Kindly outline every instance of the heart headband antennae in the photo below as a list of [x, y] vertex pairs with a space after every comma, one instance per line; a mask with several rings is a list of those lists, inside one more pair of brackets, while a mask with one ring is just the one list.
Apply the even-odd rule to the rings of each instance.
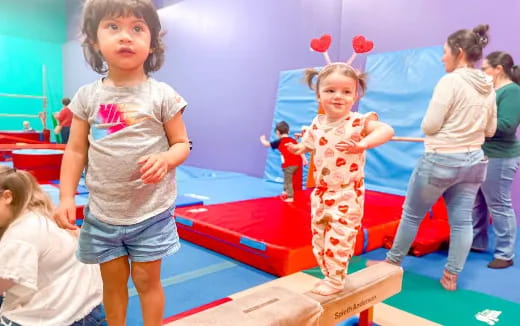
[[356, 58], [357, 54], [356, 52], [353, 52], [349, 59], [346, 62], [347, 65], [351, 65], [355, 58]]
[[331, 64], [331, 60], [327, 51], [323, 52], [323, 55], [325, 60], [327, 64]]
[[346, 64], [351, 65], [358, 53], [366, 53], [372, 50], [374, 46], [374, 45], [373, 41], [366, 40], [364, 36], [360, 35], [357, 35], [353, 37], [352, 42], [353, 50], [354, 50], [351, 56], [347, 61]]
[[328, 34], [323, 34], [319, 39], [317, 38], [312, 39], [310, 45], [311, 49], [317, 52], [321, 52], [322, 53], [327, 64], [330, 64], [331, 62], [329, 55], [327, 51], [330, 46], [332, 39], [330, 35]]

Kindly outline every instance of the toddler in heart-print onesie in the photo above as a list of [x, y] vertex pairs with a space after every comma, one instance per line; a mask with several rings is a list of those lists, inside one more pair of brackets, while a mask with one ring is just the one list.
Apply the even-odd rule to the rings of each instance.
[[316, 285], [312, 292], [322, 295], [329, 295], [340, 291], [344, 288], [348, 263], [353, 254], [357, 232], [360, 228], [363, 215], [364, 197], [364, 179], [365, 151], [389, 141], [393, 135], [393, 129], [388, 125], [379, 121], [377, 114], [372, 112], [364, 114], [351, 111], [352, 106], [365, 88], [365, 75], [344, 63], [334, 63], [328, 65], [318, 73], [313, 70], [306, 70], [307, 81], [312, 85], [312, 79], [317, 75], [316, 87], [317, 97], [325, 113], [315, 117], [302, 139], [301, 143], [287, 145], [288, 149], [296, 155], [314, 150], [315, 182], [316, 186], [311, 195], [311, 223], [313, 252], [325, 278]]
[[307, 135], [303, 140], [303, 144], [315, 150], [315, 173], [316, 187], [311, 196], [311, 211], [312, 219], [311, 223], [313, 252], [326, 277], [339, 286], [343, 285], [349, 260], [353, 254], [357, 232], [360, 227], [363, 214], [364, 196], [364, 176], [365, 152], [357, 153], [350, 153], [339, 149], [341, 144], [350, 139], [359, 142], [364, 136], [364, 127], [368, 119], [377, 120], [377, 116], [374, 112], [363, 115], [353, 111], [348, 117], [332, 123], [327, 122], [325, 114], [315, 118]]

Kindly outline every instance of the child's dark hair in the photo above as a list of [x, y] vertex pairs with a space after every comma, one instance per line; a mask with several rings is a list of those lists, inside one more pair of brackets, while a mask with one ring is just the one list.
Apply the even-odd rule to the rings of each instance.
[[81, 31], [84, 38], [82, 43], [85, 59], [96, 72], [102, 74], [106, 73], [108, 69], [100, 52], [95, 49], [94, 45], [97, 41], [97, 32], [100, 21], [107, 17], [120, 17], [129, 15], [133, 15], [138, 18], [144, 19], [150, 30], [151, 36], [151, 42], [150, 47], [152, 50], [144, 64], [144, 70], [146, 74], [159, 70], [164, 61], [164, 55], [165, 47], [162, 41], [161, 25], [157, 11], [151, 0], [86, 0], [83, 11], [83, 19]]
[[465, 52], [467, 61], [471, 63], [474, 63], [482, 58], [483, 48], [488, 44], [489, 40], [488, 33], [489, 25], [485, 24], [481, 24], [474, 28], [473, 30], [465, 29], [460, 30], [453, 33], [447, 38], [447, 43], [453, 55], [458, 55], [461, 49]]
[[281, 121], [277, 123], [275, 129], [277, 131], [281, 134], [288, 134], [290, 129], [288, 123], [284, 121]]
[[[333, 63], [326, 66], [320, 71], [313, 69], [306, 69], [304, 73], [304, 80], [310, 88], [315, 90], [317, 94], [319, 93], [320, 83], [326, 77], [335, 72], [354, 79], [358, 83], [357, 92], [360, 97], [365, 93], [367, 81], [367, 75], [360, 72], [348, 64], [339, 62], [340, 63]], [[313, 84], [313, 80], [315, 76], [317, 76], [315, 85]]]
[[513, 59], [511, 55], [505, 52], [500, 51], [496, 51], [486, 55], [486, 59], [488, 63], [491, 67], [495, 68], [500, 65], [502, 66], [504, 72], [507, 76], [509, 78], [515, 83], [520, 84], [520, 70], [516, 64], [515, 66]]
[[62, 101], [62, 105], [67, 106], [70, 104], [71, 100], [68, 98], [63, 98]]

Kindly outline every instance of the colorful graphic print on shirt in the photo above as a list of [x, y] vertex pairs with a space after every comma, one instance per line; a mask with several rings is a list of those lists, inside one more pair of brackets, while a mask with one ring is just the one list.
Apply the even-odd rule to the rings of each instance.
[[125, 128], [136, 124], [145, 120], [150, 119], [145, 109], [141, 106], [137, 104], [100, 104], [95, 122], [92, 128], [93, 137], [97, 140], [109, 135], [113, 134]]

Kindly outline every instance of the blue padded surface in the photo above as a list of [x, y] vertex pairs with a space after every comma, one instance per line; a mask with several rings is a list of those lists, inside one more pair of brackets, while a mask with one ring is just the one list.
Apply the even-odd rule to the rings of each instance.
[[182, 165], [176, 168], [176, 181], [183, 181], [195, 179], [212, 179], [232, 177], [245, 175], [237, 172], [223, 171], [218, 171], [207, 169], [189, 166]]
[[[358, 111], [362, 113], [373, 111], [378, 113], [380, 120], [391, 125], [394, 129], [396, 136], [411, 137], [423, 137], [420, 126], [435, 86], [438, 81], [445, 73], [441, 60], [442, 54], [442, 46], [432, 47], [376, 54], [367, 56], [366, 69], [369, 77], [366, 95], [360, 101]], [[374, 149], [367, 151], [367, 161], [365, 169], [365, 178], [366, 188], [371, 190], [400, 195], [405, 195], [409, 177], [418, 159], [425, 149], [422, 143], [399, 142], [392, 141]]]
[[187, 180], [182, 180], [178, 181], [178, 191], [185, 196], [193, 196], [200, 199], [206, 204], [214, 204], [237, 201], [258, 198], [275, 196], [280, 194], [283, 188], [282, 184], [270, 182], [262, 179], [244, 175], [240, 175], [234, 177], [211, 179], [198, 178]]
[[203, 203], [203, 201], [201, 199], [192, 197], [193, 196], [178, 195], [175, 201], [175, 206], [178, 207], [182, 207], [194, 205], [202, 205]]
[[[309, 126], [316, 114], [318, 109], [315, 92], [302, 82], [304, 68], [296, 70], [282, 71], [280, 74], [279, 83], [273, 120], [270, 131], [266, 128], [266, 136], [271, 141], [276, 140], [275, 127], [278, 122], [285, 121], [290, 125], [290, 134], [294, 139], [294, 133], [301, 131], [302, 126]], [[281, 168], [281, 157], [279, 151], [266, 148], [268, 151], [264, 173], [264, 178], [270, 181], [283, 183], [283, 172]], [[307, 179], [307, 166], [304, 166], [303, 173], [303, 180]], [[305, 180], [301, 183], [305, 184]]]
[[[243, 264], [234, 260], [191, 243], [181, 240], [181, 249], [174, 255], [165, 257], [162, 262], [161, 275], [161, 281], [165, 290], [166, 302], [164, 317], [169, 317], [200, 306], [272, 280], [277, 277]], [[130, 293], [129, 306], [127, 318], [127, 325], [142, 325], [141, 308], [133, 285], [130, 279], [129, 283]]]
[[[42, 184], [44, 185], [40, 185], [40, 186], [44, 191], [48, 193], [52, 200], [55, 205], [59, 205], [59, 189], [56, 187], [52, 185], [46, 184]], [[86, 204], [88, 200], [88, 194], [77, 194], [79, 195], [75, 195], [75, 202], [77, 206], [81, 206], [86, 205]]]

